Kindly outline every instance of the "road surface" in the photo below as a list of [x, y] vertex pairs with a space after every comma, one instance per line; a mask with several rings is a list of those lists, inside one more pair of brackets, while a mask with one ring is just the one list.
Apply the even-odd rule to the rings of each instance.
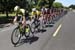
[[27, 43], [24, 42], [20, 44], [16, 47], [13, 46], [10, 39], [11, 37], [12, 30], [15, 28], [15, 25], [9, 26], [11, 27], [7, 27], [5, 28], [0, 30], [0, 49], [3, 50], [75, 50], [75, 12], [70, 11], [69, 13], [68, 11], [68, 14], [64, 16], [58, 21], [52, 26], [54, 27], [50, 27], [46, 28], [46, 32], [40, 33], [35, 34], [35, 38], [32, 38], [32, 44], [29, 44], [29, 42]]

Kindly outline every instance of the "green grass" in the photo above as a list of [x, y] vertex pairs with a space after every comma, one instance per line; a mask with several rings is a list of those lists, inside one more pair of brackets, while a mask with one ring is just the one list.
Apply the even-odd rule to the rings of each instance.
[[[6, 14], [0, 14], [0, 17], [6, 17]], [[16, 15], [14, 14], [9, 14], [8, 13], [9, 17], [14, 16]], [[20, 15], [19, 14], [19, 16], [20, 16]]]
[[6, 14], [0, 14], [0, 24], [2, 24], [11, 23], [13, 18], [12, 17], [16, 15], [14, 14], [8, 14], [9, 16], [7, 19]]

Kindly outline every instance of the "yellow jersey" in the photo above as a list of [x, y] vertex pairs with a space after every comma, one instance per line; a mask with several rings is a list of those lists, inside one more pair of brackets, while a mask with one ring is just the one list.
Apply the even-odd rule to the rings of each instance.
[[36, 12], [31, 12], [31, 16], [38, 15], [42, 14], [41, 13], [40, 11], [34, 11]]
[[35, 19], [35, 15], [40, 16], [41, 12], [37, 10], [38, 11], [33, 12], [32, 10], [30, 18], [34, 17]]

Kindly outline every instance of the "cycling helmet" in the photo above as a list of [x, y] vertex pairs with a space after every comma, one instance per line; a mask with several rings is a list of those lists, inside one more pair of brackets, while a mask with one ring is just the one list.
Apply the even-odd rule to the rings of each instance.
[[49, 9], [45, 8], [45, 12], [46, 11]]
[[14, 11], [17, 11], [15, 12], [19, 11], [20, 7], [19, 6], [15, 6], [14, 9]]

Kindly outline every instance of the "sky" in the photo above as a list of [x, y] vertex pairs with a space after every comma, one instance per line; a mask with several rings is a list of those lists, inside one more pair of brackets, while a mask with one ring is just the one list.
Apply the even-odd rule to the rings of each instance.
[[68, 7], [69, 6], [73, 4], [74, 6], [75, 4], [75, 0], [55, 0], [55, 2], [59, 2], [63, 4], [63, 5]]

